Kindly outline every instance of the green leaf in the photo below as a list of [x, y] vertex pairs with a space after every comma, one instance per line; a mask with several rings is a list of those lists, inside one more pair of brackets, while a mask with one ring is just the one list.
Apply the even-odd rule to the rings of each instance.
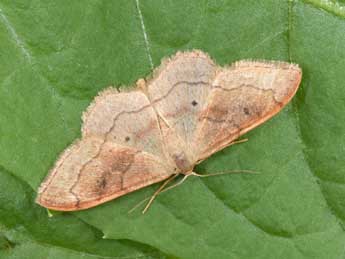
[[[26, 1], [0, 0], [0, 258], [240, 258], [344, 258], [345, 224], [345, 100], [344, 74], [345, 66], [345, 1], [328, 0], [285, 0], [245, 1], [225, 0], [159, 1], [155, 0], [81, 1]], [[195, 171], [209, 173], [234, 169], [250, 169], [261, 173], [254, 175], [226, 175], [201, 179], [192, 177], [179, 187], [160, 195], [145, 215], [137, 211], [127, 214], [133, 206], [152, 193], [157, 186], [149, 187], [86, 211], [71, 213], [58, 213], [49, 218], [47, 211], [34, 203], [37, 188], [62, 150], [80, 136], [81, 115], [98, 91], [112, 85], [133, 85], [137, 79], [148, 76], [161, 59], [178, 51], [198, 48], [206, 51], [220, 64], [224, 65], [240, 59], [265, 59], [282, 60], [299, 63], [303, 70], [302, 86], [290, 105], [270, 121], [247, 134], [249, 142], [230, 147], [216, 154], [197, 167]]]

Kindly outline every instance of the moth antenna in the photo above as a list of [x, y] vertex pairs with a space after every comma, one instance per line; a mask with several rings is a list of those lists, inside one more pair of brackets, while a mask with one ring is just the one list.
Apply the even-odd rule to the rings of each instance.
[[128, 215], [129, 214], [131, 213], [135, 210], [145, 202], [149, 199], [151, 198], [149, 197], [148, 197], [144, 199], [138, 203], [132, 208], [128, 211]]
[[[164, 189], [165, 186], [174, 179], [178, 176], [178, 174], [174, 175], [165, 181], [160, 187], [151, 197], [149, 201], [142, 212], [144, 215], [154, 200], [159, 194], [172, 189], [178, 186], [184, 182], [190, 175], [201, 177], [207, 177], [221, 175], [228, 174], [247, 173], [254, 174], [258, 174], [260, 173], [255, 171], [249, 170], [230, 170], [232, 171], [214, 173], [210, 174], [199, 174], [195, 172], [193, 172], [184, 176], [180, 181]], [[247, 139], [243, 139], [245, 140], [240, 140], [241, 142], [239, 143], [247, 141]], [[140, 202], [140, 204], [141, 204], [148, 199], [147, 197], [144, 201]], [[138, 206], [136, 204], [135, 208]]]
[[191, 174], [187, 175], [186, 175], [178, 182], [164, 189], [165, 186], [179, 175], [177, 174], [175, 174], [164, 182], [160, 187], [152, 196], [148, 197], [141, 201], [137, 204], [130, 210], [129, 209], [128, 213], [131, 213], [145, 202], [148, 200], [150, 200], [149, 201], [142, 212], [143, 214], [146, 213], [146, 212], [156, 197], [160, 194], [167, 191], [172, 189], [178, 186], [184, 182]]
[[148, 209], [156, 197], [157, 195], [161, 193], [172, 189], [178, 186], [184, 182], [191, 174], [185, 175], [180, 181], [175, 184], [168, 187], [163, 190], [162, 190], [166, 184], [165, 183], [169, 181], [168, 180], [173, 179], [177, 176], [179, 175], [177, 174], [176, 173], [175, 177], [170, 178], [164, 183], [163, 183], [161, 187], [163, 187], [163, 188], [159, 188], [152, 196], [142, 212], [144, 214]]
[[[199, 174], [195, 172], [193, 172], [190, 174], [186, 175], [178, 182], [177, 183], [166, 188], [157, 193], [156, 195], [154, 194], [150, 197], [148, 197], [143, 200], [134, 206], [128, 213], [131, 213], [145, 202], [150, 199], [150, 200], [143, 211], [141, 212], [144, 214], [150, 206], [155, 198], [157, 196], [161, 193], [165, 192], [174, 188], [178, 186], [184, 182], [191, 175], [199, 177], [207, 177], [220, 175], [229, 174], [245, 173], [254, 174], [260, 174], [260, 172], [253, 171], [249, 170], [230, 170], [232, 171], [214, 173], [210, 174]], [[165, 186], [166, 186], [165, 182], [164, 182], [161, 187], [165, 184]], [[165, 181], [167, 182], [170, 178], [169, 179]]]
[[[248, 141], [250, 139], [246, 138], [244, 139], [236, 140], [230, 143], [225, 146], [224, 147], [224, 148], [227, 147], [237, 144], [244, 143]], [[196, 162], [196, 166], [197, 165], [203, 162], [207, 157], [206, 158], [202, 158]]]
[[156, 197], [160, 194], [167, 184], [168, 184], [179, 175], [177, 174], [174, 175], [166, 180], [155, 192], [151, 197], [147, 204], [142, 212], [144, 214], [148, 209]]
[[127, 212], [130, 213], [132, 212], [143, 203], [149, 199], [149, 201], [142, 212], [144, 214], [147, 210], [155, 198], [157, 196], [162, 192], [163, 192], [164, 187], [179, 175], [177, 174], [175, 174], [173, 175], [165, 181], [164, 182], [155, 192], [151, 197], [148, 197], [143, 200], [137, 204], [129, 211]]

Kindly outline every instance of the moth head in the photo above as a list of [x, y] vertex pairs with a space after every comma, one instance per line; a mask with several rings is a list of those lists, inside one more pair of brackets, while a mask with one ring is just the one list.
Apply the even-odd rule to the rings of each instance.
[[181, 172], [179, 173], [186, 174], [187, 174], [193, 170], [194, 165], [189, 161], [187, 156], [186, 156], [185, 152], [181, 151], [183, 152], [176, 154], [175, 153], [172, 157], [177, 167], [177, 170]]

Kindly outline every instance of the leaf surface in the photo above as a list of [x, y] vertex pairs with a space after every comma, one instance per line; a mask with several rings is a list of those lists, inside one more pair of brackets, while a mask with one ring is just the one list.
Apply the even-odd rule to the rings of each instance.
[[[117, 1], [20, 1], [0, 0], [0, 257], [7, 258], [287, 258], [344, 258], [345, 187], [345, 112], [345, 89], [344, 85], [345, 55], [345, 6], [343, 1], [300, 0], [292, 1], [237, 1], [233, 0]], [[267, 59], [288, 61], [300, 64], [303, 70], [303, 79], [301, 87], [293, 101], [278, 115], [260, 127], [247, 134], [248, 142], [230, 147], [216, 154], [197, 167], [195, 171], [209, 173], [237, 169], [250, 169], [261, 173], [254, 175], [227, 175], [210, 178], [191, 178], [178, 188], [160, 195], [147, 213], [143, 216], [138, 210], [131, 214], [127, 213], [133, 206], [152, 193], [157, 186], [149, 187], [89, 210], [72, 213], [58, 213], [49, 218], [44, 208], [34, 204], [35, 191], [61, 151], [80, 136], [81, 115], [98, 91], [112, 85], [133, 85], [137, 79], [148, 76], [161, 60], [178, 50], [201, 49], [209, 53], [219, 64], [224, 65], [242, 59]]]

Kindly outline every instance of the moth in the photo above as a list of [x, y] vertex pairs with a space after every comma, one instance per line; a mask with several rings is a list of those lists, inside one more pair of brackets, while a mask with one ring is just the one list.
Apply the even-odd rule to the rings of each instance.
[[106, 89], [99, 94], [83, 114], [82, 137], [66, 149], [61, 155], [48, 175], [39, 188], [36, 202], [49, 209], [67, 211], [81, 210], [93, 207], [144, 187], [181, 174], [192, 175], [194, 166], [218, 151], [228, 146], [242, 135], [261, 124], [276, 114], [289, 102], [296, 92], [301, 80], [302, 72], [298, 65], [284, 62], [270, 61], [240, 61], [225, 67], [218, 66], [209, 56], [201, 51], [195, 50], [188, 52], [179, 52], [173, 57], [163, 60], [159, 68], [154, 71], [151, 78], [138, 80], [138, 88], [128, 91], [119, 91], [114, 88]]

